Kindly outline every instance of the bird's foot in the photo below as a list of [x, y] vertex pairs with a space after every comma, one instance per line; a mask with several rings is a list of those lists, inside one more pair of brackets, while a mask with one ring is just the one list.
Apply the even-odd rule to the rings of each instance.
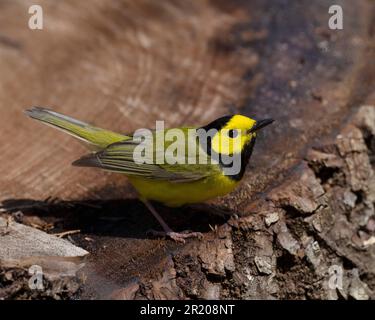
[[197, 238], [201, 239], [203, 236], [203, 234], [199, 232], [192, 232], [188, 230], [180, 232], [175, 232], [171, 231], [167, 232], [163, 231], [150, 230], [149, 229], [148, 234], [155, 236], [158, 236], [167, 237], [177, 242], [185, 243], [185, 239], [190, 238]]

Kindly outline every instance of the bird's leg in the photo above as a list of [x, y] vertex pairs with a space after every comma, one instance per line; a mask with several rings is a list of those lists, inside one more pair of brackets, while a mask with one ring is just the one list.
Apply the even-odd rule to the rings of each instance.
[[146, 200], [142, 200], [145, 205], [153, 215], [158, 221], [159, 222], [163, 229], [166, 233], [170, 233], [173, 232], [172, 230], [166, 223], [158, 213], [151, 203], [150, 202]]
[[195, 237], [201, 238], [203, 235], [199, 232], [191, 232], [185, 231], [180, 233], [176, 232], [173, 231], [166, 223], [158, 213], [152, 205], [151, 203], [144, 199], [142, 199], [142, 201], [149, 210], [158, 221], [162, 227], [164, 231], [159, 231], [151, 230], [150, 233], [156, 236], [166, 236], [176, 241], [184, 243], [186, 238], [190, 238]]

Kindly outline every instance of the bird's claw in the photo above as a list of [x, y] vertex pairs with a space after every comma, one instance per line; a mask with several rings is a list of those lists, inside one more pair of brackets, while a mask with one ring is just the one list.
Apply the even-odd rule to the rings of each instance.
[[190, 238], [195, 238], [195, 237], [200, 239], [203, 238], [203, 234], [199, 232], [192, 232], [188, 230], [187, 230], [180, 232], [174, 232], [172, 231], [168, 232], [152, 230], [149, 230], [147, 233], [154, 236], [162, 236], [167, 237], [177, 242], [185, 243], [185, 239]]

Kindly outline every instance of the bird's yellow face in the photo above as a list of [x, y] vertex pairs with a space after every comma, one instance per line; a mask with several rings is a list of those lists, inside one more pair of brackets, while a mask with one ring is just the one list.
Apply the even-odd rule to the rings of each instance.
[[256, 133], [250, 133], [249, 131], [253, 126], [257, 122], [250, 118], [240, 115], [233, 115], [229, 120], [212, 138], [211, 145], [212, 150], [220, 154], [230, 155], [240, 153], [245, 145], [249, 143], [252, 138], [256, 136]]
[[249, 145], [252, 140], [255, 139], [257, 130], [273, 122], [273, 120], [269, 119], [258, 121], [242, 115], [235, 115], [226, 118], [228, 121], [222, 124], [222, 127], [218, 131], [212, 138], [211, 147], [213, 151], [219, 154], [227, 155], [231, 155], [241, 153], [245, 147]]

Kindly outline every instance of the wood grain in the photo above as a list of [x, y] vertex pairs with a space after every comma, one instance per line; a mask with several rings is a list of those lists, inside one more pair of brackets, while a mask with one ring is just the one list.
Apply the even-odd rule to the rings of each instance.
[[228, 54], [217, 51], [213, 39], [219, 34], [225, 34], [233, 24], [246, 16], [243, 11], [232, 11], [213, 5], [208, 1], [198, 1], [190, 3], [182, 1], [92, 1], [88, 2], [66, 1], [40, 1], [45, 13], [44, 29], [32, 31], [27, 28], [29, 1], [10, 1], [2, 5], [0, 26], [2, 39], [0, 43], [0, 67], [2, 71], [0, 93], [2, 115], [0, 121], [2, 146], [0, 176], [2, 188], [0, 198], [21, 197], [42, 199], [51, 196], [69, 199], [85, 196], [97, 197], [91, 189], [99, 190], [109, 182], [124, 184], [125, 179], [93, 170], [72, 168], [69, 164], [86, 150], [68, 137], [31, 121], [22, 114], [24, 109], [34, 105], [45, 106], [100, 126], [121, 132], [129, 132], [142, 127], [154, 127], [156, 120], [164, 120], [169, 127], [185, 124], [197, 125], [206, 123], [228, 111], [228, 106], [238, 103], [247, 96], [248, 83], [241, 82], [242, 70], [256, 63], [257, 56], [241, 60], [241, 51]]
[[[372, 183], [369, 164], [357, 175], [358, 162], [371, 162], [373, 134], [367, 129], [341, 130], [361, 104], [375, 104], [374, 86], [373, 3], [358, 0], [355, 6], [348, 0], [341, 0], [345, 14], [344, 30], [339, 32], [327, 29], [327, 1], [243, 0], [171, 0], [161, 1], [141, 0], [39, 1], [45, 11], [44, 31], [31, 31], [27, 27], [29, 0], [2, 0], [0, 4], [0, 202], [13, 206], [31, 204], [34, 208], [21, 212], [57, 224], [54, 232], [79, 229], [82, 233], [71, 236], [75, 242], [90, 252], [85, 270], [87, 280], [82, 297], [95, 298], [243, 298], [325, 298], [334, 293], [326, 290], [323, 281], [329, 265], [336, 264], [347, 266], [346, 275], [356, 268], [362, 269], [361, 279], [374, 288], [373, 273], [368, 269], [373, 252], [355, 249], [373, 238]], [[88, 169], [70, 167], [70, 163], [83, 154], [85, 149], [71, 138], [26, 118], [22, 110], [34, 105], [45, 106], [100, 126], [121, 132], [129, 132], [141, 127], [153, 127], [155, 120], [165, 120], [167, 126], [202, 125], [223, 114], [240, 113], [258, 118], [271, 117], [277, 121], [260, 135], [241, 187], [204, 210], [160, 208], [161, 213], [175, 230], [193, 229], [204, 233], [204, 239], [181, 246], [162, 239], [152, 239], [146, 235], [147, 229], [158, 226], [140, 202], [126, 199], [134, 196], [122, 176]], [[328, 160], [336, 157], [337, 134], [358, 133], [357, 143], [368, 144], [361, 154], [344, 157], [351, 167], [336, 167]], [[217, 205], [242, 217], [220, 218], [214, 216]], [[365, 285], [358, 278], [349, 282], [356, 298]], [[355, 178], [351, 182], [325, 178], [327, 171], [319, 172], [322, 165], [334, 177], [343, 178], [348, 173]], [[353, 208], [342, 210], [342, 199], [336, 188], [348, 199]], [[361, 189], [353, 194], [353, 182], [362, 178]], [[321, 259], [315, 256], [316, 241], [321, 246]], [[307, 151], [313, 153], [317, 159], [305, 161]], [[49, 197], [56, 197], [65, 201], [42, 201]], [[334, 229], [330, 228], [332, 217], [338, 218]], [[358, 211], [368, 220], [358, 222]]]

